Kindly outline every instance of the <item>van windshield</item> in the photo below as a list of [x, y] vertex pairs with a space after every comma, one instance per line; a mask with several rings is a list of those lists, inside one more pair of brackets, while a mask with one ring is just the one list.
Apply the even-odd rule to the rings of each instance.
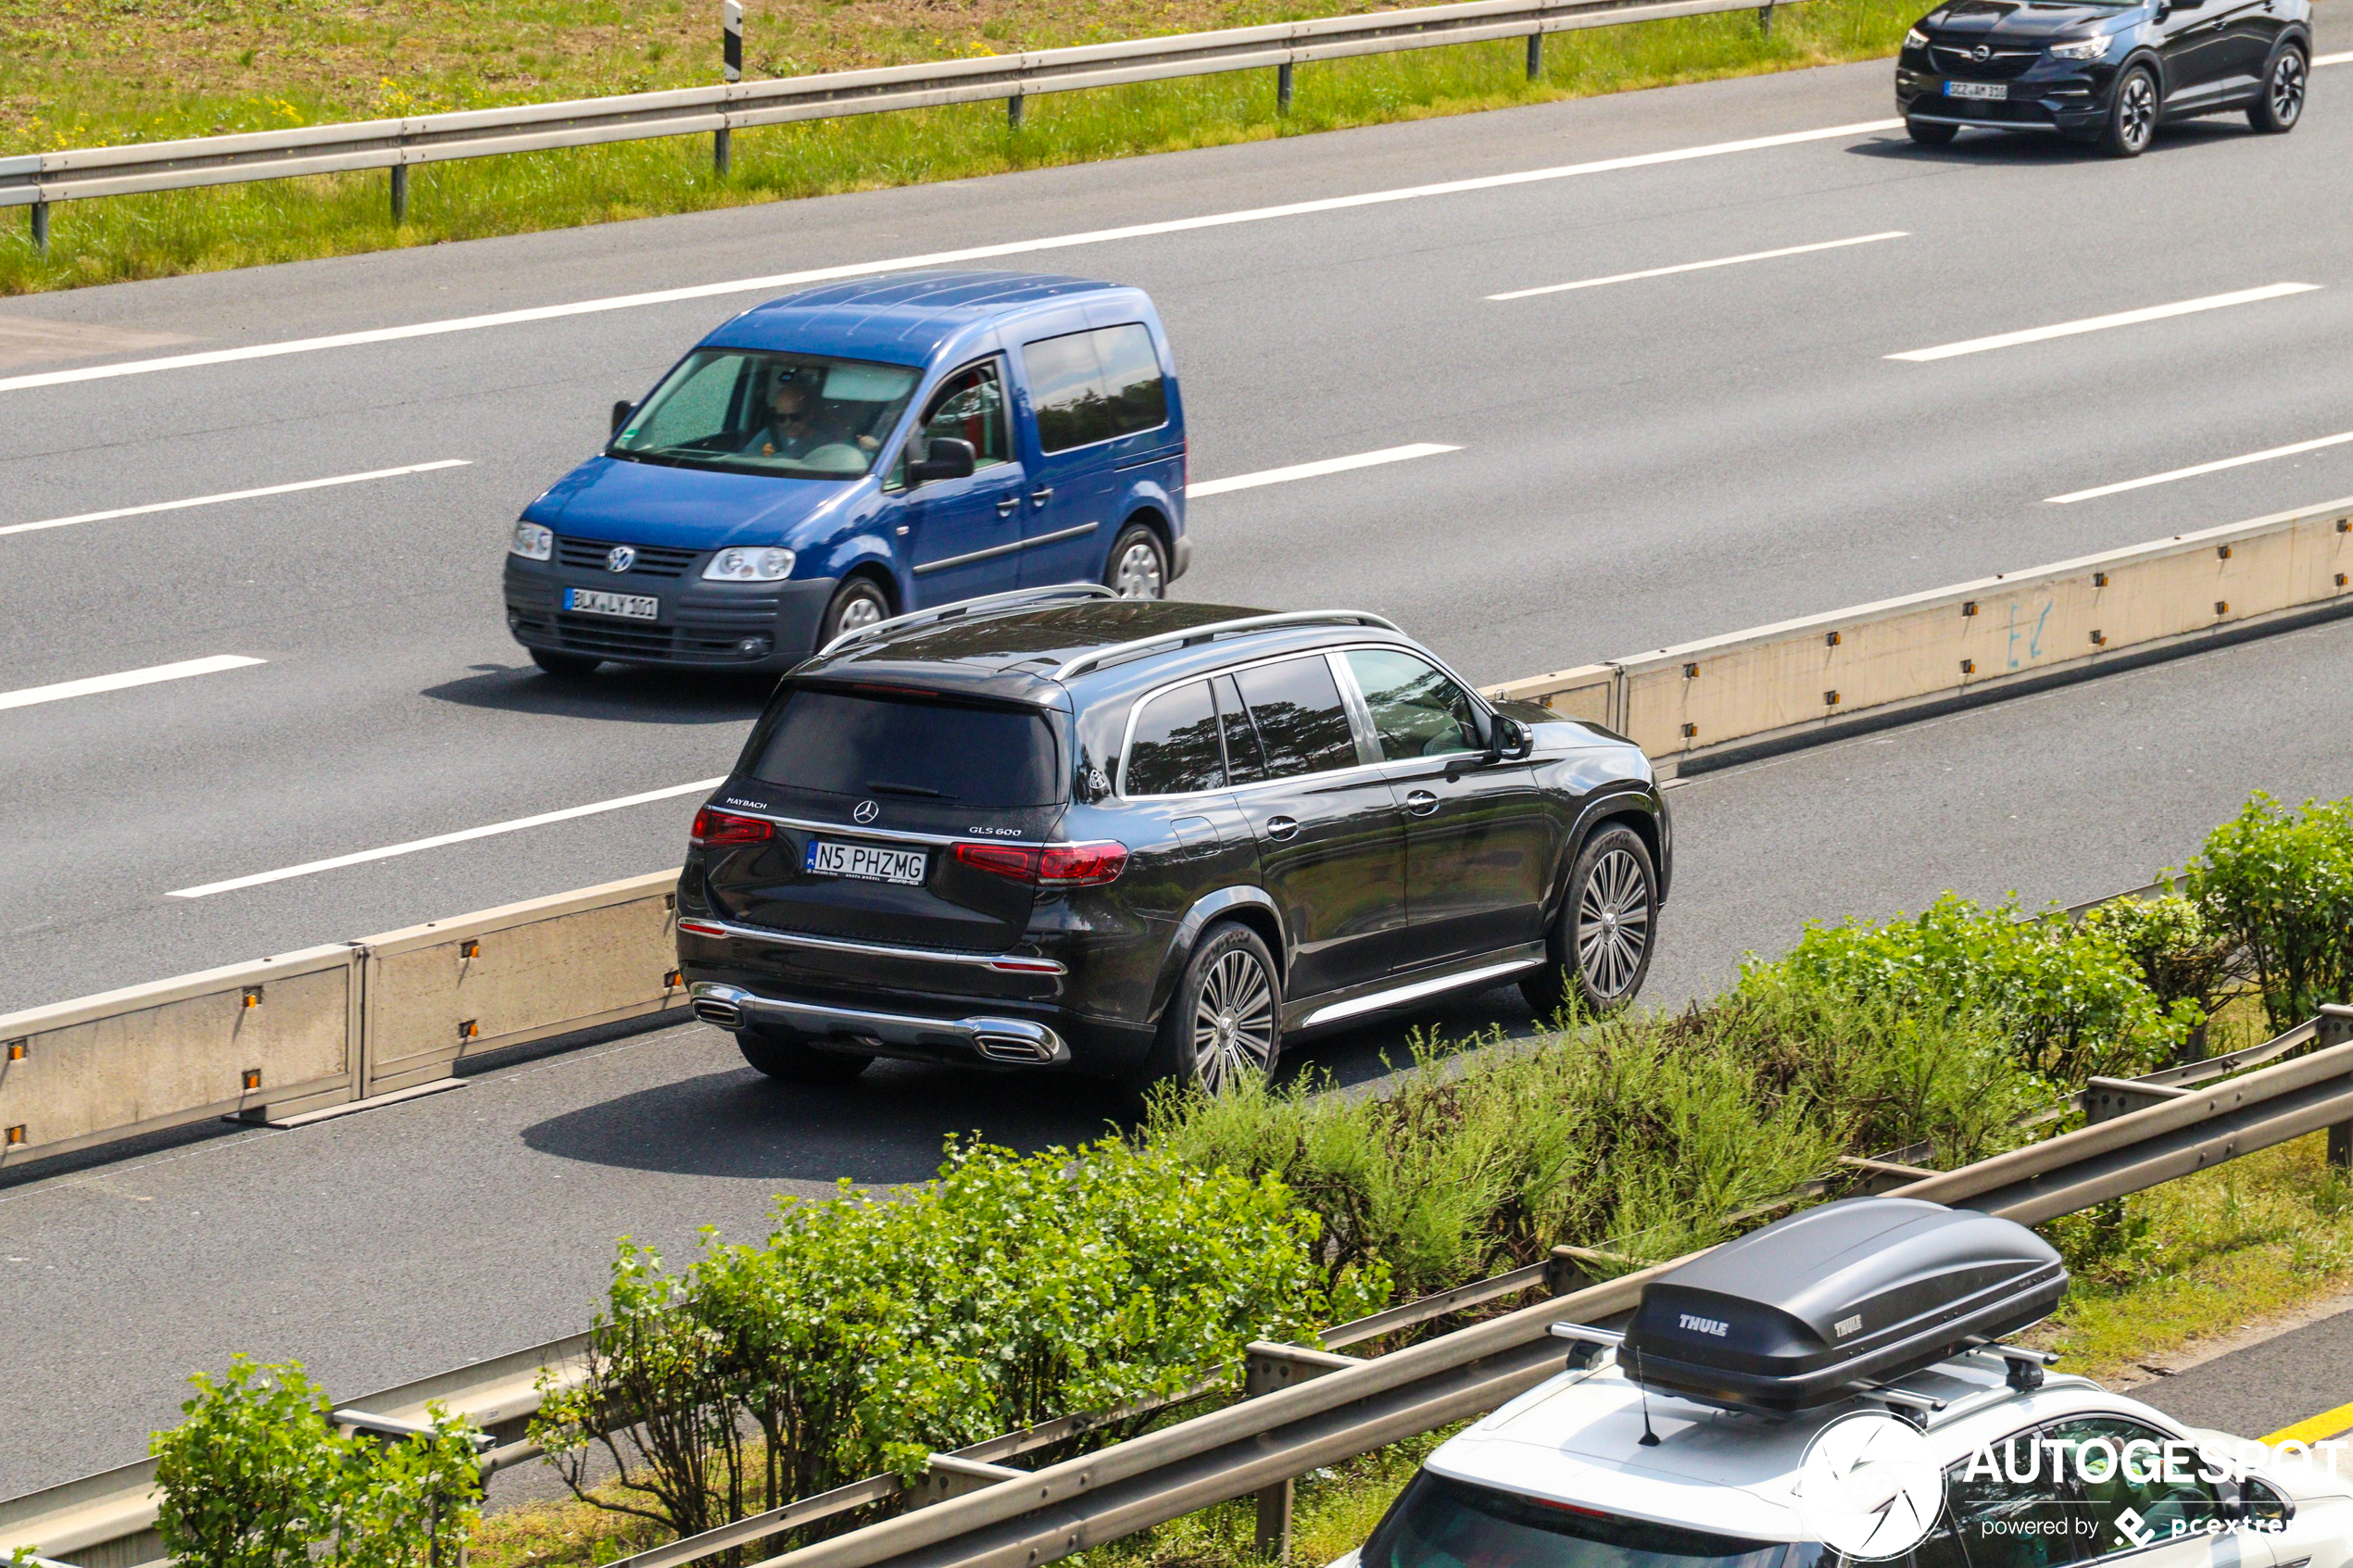
[[982, 809], [1013, 809], [1055, 804], [1061, 797], [1062, 772], [1054, 731], [1037, 711], [924, 699], [909, 696], [802, 688], [790, 691], [744, 771], [759, 780], [785, 787], [861, 797], [891, 797]]
[[1827, 1556], [1821, 1545], [1755, 1541], [1533, 1499], [1448, 1479], [1424, 1470], [1408, 1485], [1362, 1550], [1362, 1568], [1813, 1568]]
[[689, 355], [632, 415], [609, 445], [608, 455], [641, 461], [824, 480], [850, 480], [869, 472], [920, 379], [914, 368], [790, 353], [705, 348]]

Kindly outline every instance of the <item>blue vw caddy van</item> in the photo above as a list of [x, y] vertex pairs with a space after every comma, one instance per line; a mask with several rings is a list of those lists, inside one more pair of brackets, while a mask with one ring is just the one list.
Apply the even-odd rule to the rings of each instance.
[[1129, 596], [1159, 597], [1189, 562], [1183, 522], [1186, 445], [1177, 380], [1164, 332], [1147, 295], [1134, 288], [1072, 278], [966, 271], [914, 273], [822, 286], [753, 307], [711, 332], [637, 404], [615, 406], [610, 444], [530, 504], [513, 529], [503, 579], [509, 628], [544, 671], [585, 675], [603, 661], [763, 671], [786, 669], [835, 636], [898, 613], [1030, 585], [1096, 581]]

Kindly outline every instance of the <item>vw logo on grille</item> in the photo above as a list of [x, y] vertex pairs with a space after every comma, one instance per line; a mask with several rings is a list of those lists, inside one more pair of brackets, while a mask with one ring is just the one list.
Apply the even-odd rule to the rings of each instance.
[[1990, 59], [1992, 53], [1990, 46], [1982, 44], [1974, 47], [1971, 57], [1977, 62], [1984, 62]]
[[627, 546], [619, 546], [611, 549], [607, 556], [605, 564], [608, 571], [616, 573], [626, 572], [633, 567], [637, 556], [636, 548]]
[[878, 803], [869, 798], [859, 803], [852, 812], [854, 821], [860, 823], [870, 823], [877, 818], [879, 810]]

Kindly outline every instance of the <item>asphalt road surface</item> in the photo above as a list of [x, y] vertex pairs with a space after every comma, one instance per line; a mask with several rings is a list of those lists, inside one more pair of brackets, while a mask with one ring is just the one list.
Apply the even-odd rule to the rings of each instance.
[[[1887, 67], [1871, 64], [969, 182], [21, 300], [0, 317], [79, 326], [84, 357], [37, 358], [0, 319], [0, 527], [434, 462], [466, 466], [0, 535], [1, 1007], [23, 1006], [673, 864], [688, 796], [192, 900], [172, 890], [681, 784], [723, 771], [761, 697], [756, 687], [609, 671], [584, 688], [545, 681], [503, 634], [497, 570], [513, 512], [596, 443], [610, 399], [637, 393], [694, 335], [776, 286], [88, 380], [23, 383], [82, 364], [220, 351], [1304, 202], [1315, 209], [1037, 249], [1007, 264], [1109, 275], [1151, 289], [1178, 345], [1200, 480], [1427, 442], [1458, 450], [1199, 500], [1187, 596], [1278, 607], [1349, 603], [1395, 615], [1482, 681], [1526, 673], [2353, 494], [2353, 442], [2076, 502], [2045, 498], [2342, 433], [2352, 424], [2340, 370], [2353, 321], [2346, 71], [2320, 69], [2307, 124], [2284, 140], [2221, 124], [2176, 132], [2132, 165], [2053, 144], [1974, 138], [1928, 153], [1888, 126]], [[194, 1371], [238, 1351], [302, 1361], [346, 1396], [574, 1330], [585, 1321], [620, 1232], [684, 1250], [703, 1223], [751, 1236], [774, 1193], [921, 1177], [959, 1128], [1028, 1146], [1088, 1136], [1106, 1109], [1086, 1087], [890, 1066], [839, 1092], [786, 1091], [744, 1070], [724, 1035], [689, 1025], [492, 1070], [454, 1093], [289, 1133], [239, 1131], [11, 1181], [0, 1206], [0, 1496], [136, 1458]], [[2353, 630], [2339, 623], [1697, 779], [1678, 790], [1680, 873], [1650, 995], [1666, 1002], [1709, 990], [1814, 917], [1917, 908], [1942, 889], [2073, 902], [2147, 880], [2259, 786], [2287, 798], [2353, 792]], [[1887, 355], [2285, 282], [2317, 286], [2115, 329], [1919, 362]], [[1508, 991], [1315, 1046], [1313, 1062], [1361, 1080], [1415, 1022], [1453, 1032], [1528, 1021]], [[2321, 1357], [2266, 1375], [2245, 1429], [2262, 1431], [2353, 1399], [2353, 1367]], [[8, 693], [192, 660], [263, 661], [19, 707]], [[1899, 232], [1902, 236], [1500, 302], [1489, 295]], [[1330, 205], [1453, 181], [1475, 187]], [[2353, 32], [2322, 11], [2323, 50]]]

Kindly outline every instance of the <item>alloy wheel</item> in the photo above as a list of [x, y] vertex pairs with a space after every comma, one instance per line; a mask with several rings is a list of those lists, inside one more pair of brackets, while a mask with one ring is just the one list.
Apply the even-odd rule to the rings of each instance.
[[2144, 148], [2151, 138], [2157, 116], [2157, 94], [2153, 82], [2144, 71], [2134, 71], [2122, 84], [2118, 112], [2119, 140], [2135, 152]]
[[1193, 1041], [1196, 1077], [1204, 1090], [1216, 1094], [1250, 1074], [1264, 1076], [1271, 1068], [1274, 1046], [1274, 997], [1269, 979], [1251, 951], [1237, 949], [1220, 955], [1202, 981], [1193, 1010]]
[[2273, 69], [2268, 88], [2270, 106], [2273, 120], [2283, 127], [2293, 124], [2299, 115], [2307, 86], [2307, 67], [2302, 54], [2291, 49], [2283, 53]]
[[1576, 941], [1579, 971], [1598, 999], [1614, 1000], [1629, 991], [1640, 971], [1649, 937], [1651, 911], [1646, 872], [1631, 852], [1614, 848], [1595, 861], [1579, 898]]
[[1157, 599], [1162, 596], [1164, 585], [1160, 556], [1156, 547], [1148, 540], [1137, 539], [1123, 551], [1112, 572], [1112, 586], [1122, 598]]
[[879, 623], [885, 617], [884, 608], [877, 597], [860, 594], [843, 606], [837, 625], [837, 633], [861, 631]]

